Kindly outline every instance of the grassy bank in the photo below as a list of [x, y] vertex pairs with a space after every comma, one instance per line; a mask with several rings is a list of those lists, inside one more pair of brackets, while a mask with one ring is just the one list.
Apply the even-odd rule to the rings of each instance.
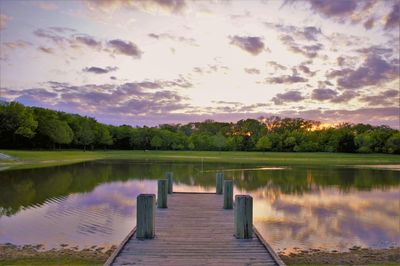
[[[95, 246], [82, 250], [77, 250], [73, 248], [67, 247], [45, 251], [41, 250], [41, 246], [35, 246], [29, 245], [21, 246], [17, 246], [9, 244], [0, 245], [0, 265], [44, 265], [48, 266], [53, 265], [102, 265], [111, 254], [115, 247], [108, 250], [104, 250]], [[306, 265], [366, 265], [370, 266], [377, 265], [397, 265], [400, 261], [400, 248], [376, 249], [366, 249], [358, 247], [344, 252], [334, 252], [315, 250], [306, 250], [302, 251], [297, 254], [284, 255], [280, 254], [281, 257], [286, 264], [295, 266]]]
[[377, 249], [363, 248], [355, 246], [356, 247], [351, 248], [346, 252], [337, 252], [318, 250], [303, 250], [296, 254], [284, 255], [280, 254], [281, 259], [288, 265], [298, 266], [305, 265], [366, 265], [370, 266], [377, 265], [399, 265], [400, 261], [400, 248], [396, 247], [384, 249]]
[[367, 165], [400, 164], [400, 155], [376, 154], [356, 154], [334, 153], [304, 153], [260, 152], [222, 152], [206, 151], [202, 152], [196, 151], [101, 151], [82, 151], [78, 150], [58, 151], [34, 151], [12, 150], [0, 150], [1, 153], [14, 157], [17, 160], [6, 160], [0, 161], [0, 169], [11, 169], [34, 168], [61, 165], [93, 160], [104, 159], [161, 160], [218, 162], [253, 163], [259, 163], [275, 165], [299, 165], [304, 164], [327, 165]]
[[48, 266], [53, 265], [61, 266], [74, 265], [103, 265], [104, 263], [111, 254], [115, 247], [109, 250], [104, 250], [104, 249], [95, 247], [82, 250], [77, 250], [73, 248], [65, 248], [48, 250], [44, 251], [40, 245], [33, 246], [33, 245], [18, 246], [10, 244], [6, 244], [4, 245], [0, 245], [0, 265], [44, 265]]

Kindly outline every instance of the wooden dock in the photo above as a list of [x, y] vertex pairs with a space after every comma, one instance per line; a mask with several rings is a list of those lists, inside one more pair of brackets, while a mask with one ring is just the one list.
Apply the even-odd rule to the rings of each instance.
[[223, 210], [223, 196], [215, 193], [174, 193], [168, 195], [168, 208], [155, 210], [155, 239], [140, 240], [136, 238], [136, 227], [131, 232], [107, 261], [104, 265], [234, 265], [285, 265], [279, 257], [266, 242], [253, 226], [254, 237], [250, 239], [237, 239], [234, 235], [234, 210]]

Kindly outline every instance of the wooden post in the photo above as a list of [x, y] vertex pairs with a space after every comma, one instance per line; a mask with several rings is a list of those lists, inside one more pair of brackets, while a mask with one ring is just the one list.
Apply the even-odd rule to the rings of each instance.
[[154, 238], [155, 234], [155, 194], [141, 194], [137, 196], [137, 213], [136, 217], [137, 221], [136, 238], [141, 239], [150, 239]]
[[251, 196], [247, 195], [235, 195], [234, 224], [235, 232], [234, 234], [236, 238], [241, 239], [247, 239], [252, 238], [253, 228], [253, 200]]
[[224, 197], [224, 201], [223, 208], [226, 209], [232, 209], [233, 207], [233, 181], [231, 180], [225, 180], [224, 183], [223, 191]]
[[157, 207], [160, 208], [167, 208], [167, 202], [168, 188], [167, 179], [161, 179], [159, 180], [158, 181], [158, 188]]
[[171, 172], [166, 172], [166, 174], [165, 174], [167, 178], [168, 182], [168, 194], [172, 194], [173, 192], [173, 173]]
[[224, 174], [221, 172], [220, 172], [216, 174], [216, 194], [222, 194], [223, 192], [223, 186]]

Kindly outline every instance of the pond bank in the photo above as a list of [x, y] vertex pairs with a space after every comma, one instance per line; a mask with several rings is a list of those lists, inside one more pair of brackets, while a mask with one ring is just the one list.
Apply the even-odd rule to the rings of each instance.
[[155, 151], [131, 150], [93, 151], [67, 150], [45, 151], [9, 150], [0, 150], [1, 153], [16, 160], [0, 160], [0, 171], [2, 168], [15, 169], [24, 169], [37, 168], [61, 165], [104, 159], [150, 160], [161, 161], [171, 160], [189, 162], [215, 162], [238, 163], [261, 163], [269, 165], [346, 165], [350, 166], [369, 165], [391, 165], [391, 168], [400, 167], [400, 155], [378, 154], [360, 154], [338, 153], [305, 153], [283, 152], [231, 152], [203, 151]]
[[[63, 245], [60, 249], [55, 249], [44, 251], [41, 245], [32, 245], [18, 246], [10, 244], [2, 244], [0, 247], [0, 265], [103, 265], [115, 248], [115, 246], [107, 250], [94, 246], [90, 248], [82, 250], [77, 250], [76, 248]], [[347, 252], [322, 251], [317, 249], [309, 250], [301, 250], [297, 253], [293, 253], [288, 255], [280, 254], [280, 256], [287, 265], [399, 265], [400, 261], [400, 247], [384, 249], [369, 249], [357, 247], [353, 247]]]
[[287, 255], [283, 254], [278, 254], [287, 265], [400, 265], [400, 247], [395, 247], [384, 249], [379, 249], [363, 248], [355, 246], [350, 248], [348, 252], [326, 251], [316, 249], [304, 250], [300, 250], [296, 253], [292, 253]]
[[68, 247], [68, 245], [61, 245], [60, 249], [43, 250], [43, 245], [30, 245], [18, 246], [10, 244], [0, 244], [0, 265], [74, 265], [103, 265], [103, 264], [111, 254], [116, 247], [114, 246], [107, 250], [101, 247], [94, 246], [87, 249], [79, 250], [75, 247]]

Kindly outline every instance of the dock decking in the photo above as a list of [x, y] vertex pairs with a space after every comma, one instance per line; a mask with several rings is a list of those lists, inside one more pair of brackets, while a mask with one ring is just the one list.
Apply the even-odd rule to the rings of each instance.
[[234, 210], [223, 210], [223, 195], [208, 193], [173, 193], [168, 196], [168, 209], [156, 209], [155, 228], [156, 235], [154, 239], [146, 240], [137, 240], [135, 234], [135, 229], [132, 231], [108, 260], [105, 265], [285, 265], [259, 234], [257, 230], [254, 230], [254, 237], [250, 239], [237, 239], [233, 236], [234, 230]]

